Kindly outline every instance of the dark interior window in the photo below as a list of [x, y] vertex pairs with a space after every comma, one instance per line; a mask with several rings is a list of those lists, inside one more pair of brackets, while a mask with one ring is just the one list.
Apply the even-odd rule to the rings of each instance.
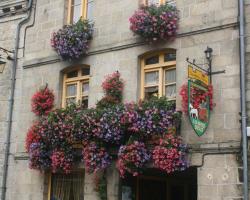
[[146, 65], [156, 64], [159, 63], [159, 56], [157, 55], [155, 56], [153, 56], [146, 59], [145, 62]]
[[170, 175], [155, 169], [150, 169], [146, 170], [144, 174], [138, 177], [128, 176], [124, 179], [122, 179], [121, 188], [121, 200], [197, 200], [197, 172], [196, 168], [189, 168], [188, 170], [181, 172], [177, 172]]

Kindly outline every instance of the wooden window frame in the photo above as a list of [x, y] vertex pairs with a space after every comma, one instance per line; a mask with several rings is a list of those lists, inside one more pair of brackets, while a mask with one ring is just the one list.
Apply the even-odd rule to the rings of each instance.
[[[87, 19], [87, 8], [88, 0], [81, 0], [82, 7], [81, 8], [81, 15], [80, 17], [84, 18], [82, 19]], [[68, 24], [72, 24], [73, 22], [72, 15], [72, 11], [71, 7], [72, 7], [73, 0], [68, 0], [68, 11], [67, 22]]]
[[[158, 71], [159, 75], [158, 92], [158, 96], [161, 97], [165, 95], [165, 71], [168, 70], [176, 69], [176, 60], [172, 61], [164, 61], [164, 55], [168, 53], [176, 53], [176, 51], [174, 50], [166, 50], [168, 51], [163, 51], [156, 53], [149, 54], [145, 56], [141, 59], [141, 96], [140, 94], [141, 99], [144, 99], [145, 97], [145, 87], [146, 89], [145, 80], [145, 75], [147, 72]], [[156, 64], [152, 64], [146, 65], [146, 59], [157, 55], [159, 56], [159, 62]], [[171, 82], [173, 83], [169, 83], [169, 85], [172, 85], [177, 83], [175, 82]], [[176, 100], [176, 98], [172, 98], [168, 100]]]
[[[52, 178], [53, 174], [54, 173], [50, 172], [47, 174], [48, 178], [48, 200], [51, 200], [52, 184]], [[74, 173], [78, 172], [82, 172], [84, 175], [84, 186], [85, 184], [85, 170], [81, 168], [73, 170], [73, 173], [76, 172]], [[84, 190], [84, 187], [83, 188]]]
[[[82, 75], [82, 69], [87, 67], [90, 68], [90, 66], [86, 65], [82, 66], [80, 66], [74, 67], [69, 70], [64, 71], [63, 74], [63, 85], [62, 102], [62, 107], [65, 108], [66, 106], [66, 102], [67, 98], [71, 98], [66, 96], [67, 91], [67, 85], [71, 85], [75, 84], [77, 85], [77, 89], [76, 96], [72, 96], [72, 97], [76, 97], [76, 102], [78, 102], [82, 100], [82, 97], [87, 97], [90, 95], [82, 95], [82, 83], [89, 83], [90, 77], [90, 75]], [[76, 71], [77, 69], [77, 77], [69, 78], [67, 78], [67, 74], [72, 71]]]

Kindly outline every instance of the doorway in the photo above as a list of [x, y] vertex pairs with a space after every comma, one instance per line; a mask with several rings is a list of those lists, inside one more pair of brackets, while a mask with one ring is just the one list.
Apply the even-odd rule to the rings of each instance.
[[122, 180], [121, 195], [121, 200], [197, 200], [197, 172], [196, 168], [191, 168], [187, 170], [182, 172], [178, 172], [168, 175], [166, 173], [153, 169], [149, 169], [144, 172], [142, 176], [136, 177], [128, 176], [127, 178]]

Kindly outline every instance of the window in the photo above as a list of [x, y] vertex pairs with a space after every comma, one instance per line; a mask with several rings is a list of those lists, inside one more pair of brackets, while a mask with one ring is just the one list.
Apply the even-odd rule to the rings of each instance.
[[158, 97], [165, 96], [170, 100], [175, 100], [176, 96], [176, 55], [175, 50], [167, 50], [169, 51], [159, 52], [161, 53], [152, 54], [145, 56], [141, 61], [141, 98], [144, 99], [148, 99], [154, 96]]
[[121, 186], [120, 195], [122, 200], [128, 199], [137, 200], [197, 200], [197, 170], [194, 168], [190, 168], [182, 172], [176, 172], [168, 175], [165, 173], [155, 169], [148, 169], [144, 170], [144, 174], [137, 177], [132, 177], [134, 176], [129, 175], [125, 178], [121, 180]]
[[93, 13], [92, 15], [93, 9], [93, 4], [94, 0], [69, 0], [68, 11], [68, 23], [73, 24], [71, 23], [76, 23], [82, 16], [82, 18], [92, 20], [93, 18]]
[[67, 175], [63, 174], [56, 174], [50, 175], [49, 188], [49, 192], [48, 199], [51, 200], [84, 200], [84, 171], [80, 172], [74, 172], [70, 174]]
[[63, 94], [62, 107], [66, 107], [68, 105], [72, 103], [78, 103], [83, 105], [83, 107], [87, 108], [88, 106], [88, 101], [89, 85], [90, 71], [90, 67], [88, 66], [84, 66], [82, 67], [78, 67], [71, 69], [71, 70], [64, 73], [63, 88]]

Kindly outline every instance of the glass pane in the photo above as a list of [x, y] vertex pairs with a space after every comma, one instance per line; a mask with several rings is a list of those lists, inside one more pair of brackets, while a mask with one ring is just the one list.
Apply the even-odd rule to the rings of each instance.
[[156, 4], [160, 4], [159, 3], [160, 0], [148, 0], [148, 5]]
[[78, 76], [78, 71], [76, 71], [78, 70], [67, 73], [67, 78], [73, 78]]
[[69, 175], [61, 174], [53, 174], [52, 178], [51, 191], [51, 195], [50, 199], [53, 200], [65, 200], [63, 199], [72, 200], [83, 200], [84, 198], [84, 173], [80, 172], [76, 172], [78, 173], [67, 174]]
[[74, 97], [70, 98], [67, 98], [66, 101], [66, 105], [68, 105], [76, 103], [76, 98]]
[[75, 5], [77, 6], [73, 6], [72, 9], [71, 14], [72, 12], [72, 22], [75, 23], [80, 19], [81, 15], [81, 7], [83, 6], [79, 5]]
[[82, 97], [82, 104], [83, 108], [88, 108], [88, 97]]
[[158, 97], [158, 87], [148, 87], [150, 88], [145, 88], [145, 99], [150, 99], [152, 97]]
[[77, 84], [73, 84], [75, 85], [67, 85], [67, 92], [66, 94], [67, 98], [69, 96], [76, 96], [77, 92]]
[[159, 83], [159, 73], [158, 71], [155, 71], [151, 72], [147, 72], [145, 75], [145, 86], [155, 85]]
[[166, 97], [171, 98], [175, 98], [176, 96], [176, 85], [170, 85], [165, 87]]
[[81, 5], [82, 1], [83, 0], [72, 0], [72, 5]]
[[89, 89], [89, 83], [82, 83], [82, 94], [83, 96], [88, 95]]
[[145, 64], [148, 65], [159, 63], [159, 57], [157, 54], [156, 56], [150, 57], [146, 59]]
[[165, 83], [168, 84], [166, 83], [171, 83], [176, 82], [176, 70], [174, 69], [170, 70], [166, 70], [165, 73]]
[[93, 0], [89, 0], [88, 2], [87, 13], [87, 19], [89, 20], [93, 20]]
[[90, 68], [88, 67], [84, 68], [82, 70], [82, 76], [90, 75]]
[[166, 62], [171, 61], [175, 61], [176, 59], [176, 54], [174, 53], [168, 53], [164, 55], [164, 61]]

